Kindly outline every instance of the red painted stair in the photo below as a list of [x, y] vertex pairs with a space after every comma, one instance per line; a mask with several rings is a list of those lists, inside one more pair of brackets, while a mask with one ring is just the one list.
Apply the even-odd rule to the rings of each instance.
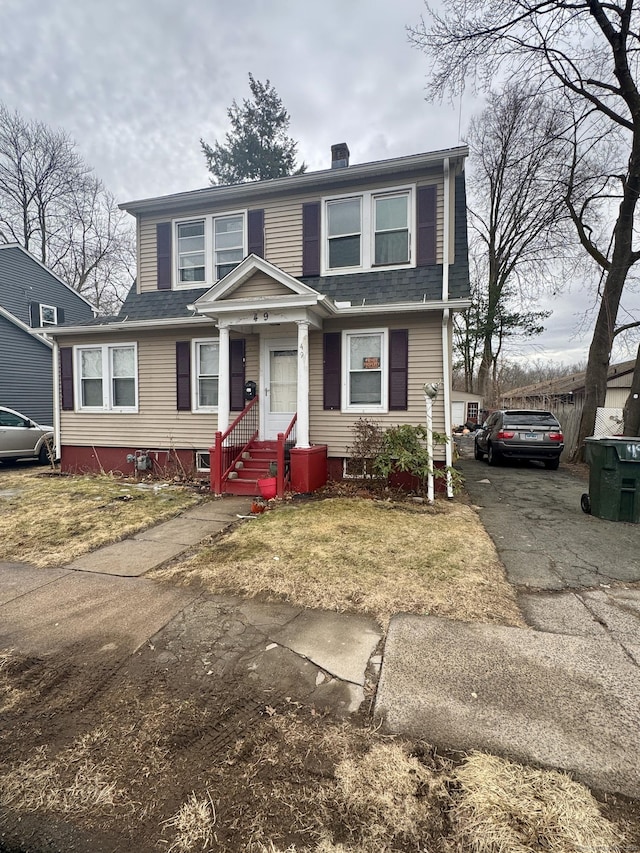
[[242, 459], [237, 461], [235, 470], [231, 472], [228, 479], [224, 484], [224, 490], [227, 494], [259, 496], [260, 492], [257, 480], [274, 476], [271, 466], [276, 463], [277, 455], [277, 442], [261, 441], [255, 441], [245, 452]]

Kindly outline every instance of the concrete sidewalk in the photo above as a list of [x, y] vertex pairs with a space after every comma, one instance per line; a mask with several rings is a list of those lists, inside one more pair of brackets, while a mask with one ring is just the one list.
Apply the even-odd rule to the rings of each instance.
[[607, 636], [574, 636], [484, 624], [471, 624], [402, 614], [392, 620], [388, 634], [375, 708], [387, 731], [418, 737], [449, 749], [491, 751], [527, 763], [566, 770], [596, 789], [640, 797], [640, 681], [638, 669], [619, 644]]
[[64, 568], [71, 570], [128, 577], [138, 577], [183, 553], [204, 539], [222, 531], [238, 521], [238, 517], [250, 513], [251, 501], [245, 497], [228, 496], [210, 502], [206, 502], [184, 512], [177, 517], [148, 529], [130, 538], [98, 549], [78, 558]]

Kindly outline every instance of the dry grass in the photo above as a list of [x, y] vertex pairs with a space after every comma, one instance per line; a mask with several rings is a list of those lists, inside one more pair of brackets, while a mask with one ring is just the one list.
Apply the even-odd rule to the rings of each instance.
[[174, 831], [174, 839], [168, 849], [168, 853], [189, 853], [194, 850], [205, 850], [212, 843], [216, 817], [215, 808], [210, 796], [200, 799], [193, 793], [174, 816], [167, 820], [164, 825], [169, 829]]
[[269, 597], [305, 607], [372, 614], [384, 625], [395, 612], [408, 612], [511, 625], [523, 624], [512, 590], [506, 580], [493, 545], [473, 510], [461, 504], [441, 502], [430, 508], [360, 499], [338, 498], [279, 508], [243, 525], [187, 561], [156, 573], [156, 577], [203, 584], [210, 592]]
[[459, 788], [455, 795], [452, 816], [459, 847], [470, 853], [529, 853], [533, 850], [551, 853], [620, 853], [620, 828], [615, 828], [601, 815], [597, 804], [588, 790], [561, 772], [536, 770], [489, 755], [477, 753], [471, 755], [453, 776]]
[[55, 757], [50, 757], [46, 747], [38, 747], [31, 758], [16, 765], [0, 777], [0, 800], [4, 805], [20, 812], [41, 811], [67, 815], [93, 815], [109, 812], [124, 800], [123, 792], [119, 790], [106, 765], [95, 760], [92, 754], [95, 747], [101, 743], [105, 735], [104, 731], [98, 730], [90, 735], [85, 735]]
[[14, 685], [15, 679], [12, 678], [11, 669], [11, 665], [14, 657], [10, 652], [4, 651], [0, 653], [0, 713], [6, 712], [19, 705], [25, 698], [28, 692]]
[[117, 541], [162, 520], [172, 517], [200, 499], [195, 493], [184, 487], [164, 484], [144, 488], [109, 475], [72, 477], [44, 474], [29, 469], [15, 472], [3, 472], [0, 484], [1, 491], [16, 493], [0, 499], [0, 560], [28, 562], [40, 567], [61, 565], [102, 545]]

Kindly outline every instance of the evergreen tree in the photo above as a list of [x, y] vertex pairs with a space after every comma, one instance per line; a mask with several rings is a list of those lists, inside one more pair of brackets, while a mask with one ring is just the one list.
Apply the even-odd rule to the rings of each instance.
[[306, 165], [295, 166], [297, 143], [287, 135], [290, 117], [275, 89], [268, 80], [263, 84], [249, 72], [249, 81], [252, 98], [243, 100], [241, 106], [234, 100], [227, 113], [232, 128], [225, 136], [224, 144], [216, 142], [211, 146], [201, 139], [201, 145], [211, 177], [211, 184], [232, 184], [255, 180], [263, 180], [304, 173]]

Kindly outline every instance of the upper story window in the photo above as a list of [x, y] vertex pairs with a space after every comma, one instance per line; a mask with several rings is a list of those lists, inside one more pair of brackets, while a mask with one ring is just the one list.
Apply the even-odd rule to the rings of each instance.
[[325, 199], [323, 209], [323, 223], [324, 245], [322, 256], [322, 273], [343, 273], [404, 265], [415, 266], [413, 187], [404, 187], [384, 192], [372, 191], [346, 197]]
[[40, 326], [53, 325], [58, 325], [58, 316], [56, 307], [42, 304], [39, 305], [40, 320]]
[[222, 278], [237, 266], [247, 254], [247, 239], [246, 216], [244, 212], [214, 216], [206, 216], [196, 219], [175, 222], [175, 279], [177, 287], [195, 287], [214, 283]]
[[178, 280], [180, 284], [188, 283], [205, 282], [205, 220], [201, 220], [193, 222], [181, 223], [177, 225]]

